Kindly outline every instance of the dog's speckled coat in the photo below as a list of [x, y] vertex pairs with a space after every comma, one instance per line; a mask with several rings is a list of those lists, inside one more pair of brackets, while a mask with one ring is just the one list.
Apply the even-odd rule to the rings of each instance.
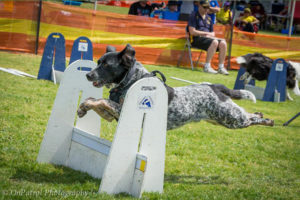
[[[231, 98], [240, 99], [248, 99], [255, 102], [255, 97], [251, 92], [244, 90], [231, 90], [222, 85], [206, 83], [174, 88], [174, 95], [168, 106], [168, 116], [167, 129], [173, 129], [181, 126], [189, 122], [197, 122], [204, 120], [220, 124], [228, 128], [243, 128], [257, 124], [270, 126], [274, 126], [274, 121], [269, 119], [263, 119], [261, 113], [250, 114], [231, 100]], [[108, 52], [99, 59], [97, 68], [86, 75], [88, 80], [93, 82], [94, 86], [99, 87], [115, 84], [115, 88], [111, 89], [111, 94], [110, 99], [94, 99], [90, 98], [80, 105], [78, 112], [79, 117], [83, 117], [88, 110], [92, 109], [104, 118], [110, 121], [114, 119], [118, 119], [122, 106], [122, 99], [128, 88], [136, 81], [150, 74], [139, 62], [135, 61], [135, 51], [129, 44], [122, 52]], [[121, 91], [118, 99], [112, 98], [113, 91]]]

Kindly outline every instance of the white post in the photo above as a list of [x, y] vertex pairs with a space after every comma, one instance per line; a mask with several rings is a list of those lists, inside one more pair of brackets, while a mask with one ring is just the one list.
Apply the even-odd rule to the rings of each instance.
[[[116, 194], [125, 192], [140, 198], [143, 191], [152, 192], [157, 192], [161, 193], [163, 191], [165, 152], [167, 117], [167, 92], [165, 87], [159, 79], [155, 78], [144, 78], [133, 85], [127, 92], [120, 117], [118, 125], [104, 172], [100, 187], [99, 192], [105, 192], [109, 194]], [[139, 186], [133, 182], [138, 179], [139, 174], [134, 172], [138, 153], [146, 157], [146, 167], [143, 179]], [[142, 136], [140, 136], [142, 131]]]
[[[88, 71], [80, 71], [81, 67], [84, 67], [93, 69], [97, 66], [93, 61], [79, 60], [74, 62], [65, 70], [62, 81], [60, 84], [53, 107], [44, 136], [40, 149], [37, 161], [45, 163], [52, 163], [60, 165], [67, 165], [67, 161], [69, 154], [75, 119], [77, 114], [77, 108], [79, 104], [79, 97], [81, 92], [82, 92], [80, 101], [82, 102], [87, 98], [92, 96], [96, 98], [102, 98], [102, 89], [96, 88], [89, 82], [86, 79], [85, 75]], [[94, 112], [90, 112], [83, 118], [77, 118], [76, 128], [94, 135], [100, 136], [100, 117]]]

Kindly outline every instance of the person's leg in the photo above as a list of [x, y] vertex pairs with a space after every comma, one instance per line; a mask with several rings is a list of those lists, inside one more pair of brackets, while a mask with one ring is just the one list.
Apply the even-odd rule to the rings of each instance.
[[247, 23], [245, 27], [244, 26], [243, 31], [250, 32], [252, 32], [253, 34], [254, 30], [253, 25], [251, 23]]
[[218, 45], [218, 40], [213, 40], [211, 43], [211, 44], [207, 50], [206, 63], [210, 63], [212, 59], [212, 58], [216, 52]]
[[227, 75], [229, 74], [225, 68], [224, 65], [226, 54], [227, 48], [227, 44], [225, 40], [221, 40], [219, 43], [219, 67], [218, 72], [222, 74]]
[[204, 69], [204, 72], [212, 73], [216, 74], [217, 72], [212, 68], [210, 63], [212, 59], [212, 58], [216, 51], [218, 46], [218, 40], [212, 39], [213, 38], [201, 37], [194, 37], [192, 42], [192, 46], [196, 48], [201, 49], [205, 51], [206, 51], [206, 61], [203, 71]]
[[211, 43], [208, 49], [207, 48], [206, 62], [204, 68], [204, 72], [212, 73], [216, 74], [218, 72], [214, 70], [211, 66], [211, 61], [214, 55], [215, 54], [218, 47], [219, 42], [217, 42], [219, 41], [214, 39]]
[[226, 55], [227, 48], [227, 44], [225, 40], [221, 40], [219, 43], [219, 64], [224, 64], [225, 59]]

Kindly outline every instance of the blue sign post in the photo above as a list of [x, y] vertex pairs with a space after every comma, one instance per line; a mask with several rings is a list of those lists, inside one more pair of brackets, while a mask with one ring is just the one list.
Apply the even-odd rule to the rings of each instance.
[[262, 101], [276, 101], [275, 97], [275, 93], [279, 93], [280, 95], [279, 102], [285, 101], [286, 97], [286, 80], [287, 68], [287, 64], [284, 59], [277, 59], [273, 62], [271, 70], [269, 74], [266, 87]]
[[57, 71], [64, 72], [65, 68], [66, 61], [65, 60], [65, 41], [64, 36], [60, 33], [52, 33], [48, 36], [47, 41], [44, 50], [42, 58], [38, 75], [38, 79], [52, 80], [52, 71]]

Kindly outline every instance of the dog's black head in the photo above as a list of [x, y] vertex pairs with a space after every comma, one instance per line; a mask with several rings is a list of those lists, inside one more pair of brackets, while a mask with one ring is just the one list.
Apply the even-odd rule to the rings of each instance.
[[114, 47], [108, 46], [107, 48], [107, 52], [98, 60], [98, 64], [97, 67], [86, 75], [88, 80], [92, 82], [95, 87], [103, 87], [104, 85], [108, 87], [112, 84], [118, 84], [124, 77], [128, 71], [135, 63], [135, 51], [131, 45], [127, 44], [127, 46], [120, 52], [116, 52]]
[[266, 80], [268, 77], [268, 75], [272, 66], [273, 60], [268, 57], [263, 55], [259, 53], [256, 53], [252, 54], [248, 54], [242, 57], [244, 58], [246, 62], [240, 65], [245, 68], [246, 68], [246, 70], [254, 79], [261, 80]]

